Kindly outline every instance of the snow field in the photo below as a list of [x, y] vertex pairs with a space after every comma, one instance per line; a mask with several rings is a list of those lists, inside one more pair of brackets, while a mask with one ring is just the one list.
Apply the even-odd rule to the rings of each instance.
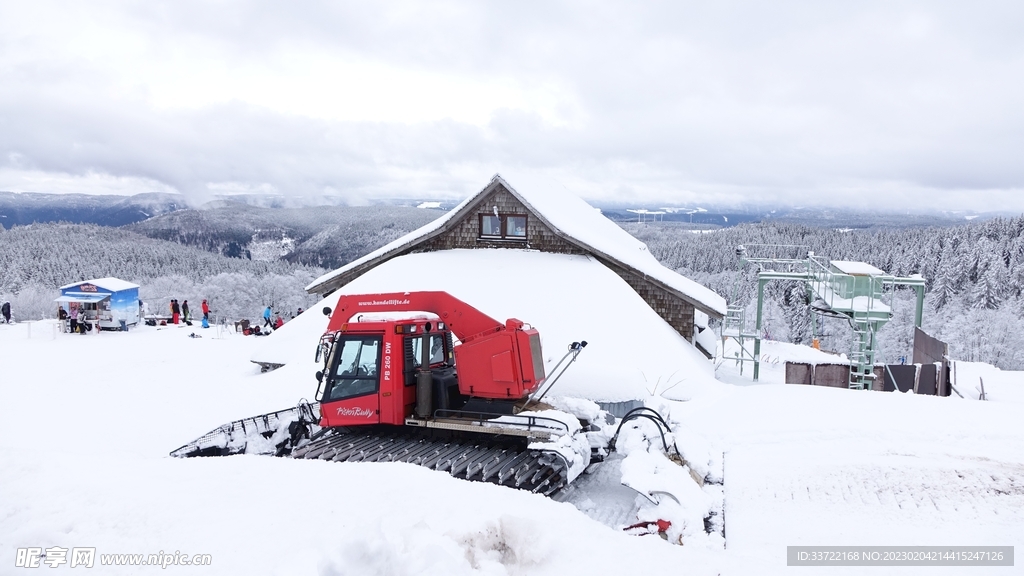
[[[0, 495], [0, 573], [13, 566], [16, 547], [95, 546], [98, 553], [212, 553], [212, 574], [597, 574], [693, 565], [696, 573], [715, 574], [709, 552], [666, 546], [659, 538], [632, 538], [591, 520], [568, 504], [497, 486], [466, 482], [406, 464], [345, 464], [248, 456], [183, 460], [167, 457], [169, 451], [228, 420], [290, 406], [297, 400], [294, 389], [308, 388], [310, 398], [316, 380], [303, 372], [303, 384], [280, 385], [286, 369], [263, 375], [248, 359], [258, 339], [191, 327], [142, 328], [126, 333], [51, 336], [39, 322], [27, 340], [24, 325], [0, 326], [0, 348], [4, 356], [0, 386]], [[104, 574], [135, 574], [140, 568], [107, 567]]]
[[987, 401], [998, 402], [1011, 402], [1024, 405], [1024, 373], [1017, 371], [1004, 371], [989, 364], [978, 362], [970, 362], [956, 361], [953, 366], [956, 389], [967, 399], [978, 400], [983, 390]]
[[[1019, 408], [1011, 404], [968, 402], [958, 399], [792, 385], [765, 384], [724, 388], [695, 402], [673, 404], [673, 425], [696, 431], [724, 452], [725, 529], [728, 551], [766, 559], [766, 568], [785, 571], [785, 557], [777, 552], [790, 545], [1021, 545], [1024, 541], [1024, 437], [1021, 433]], [[956, 573], [1014, 573], [1012, 568], [959, 568]], [[871, 568], [872, 574], [925, 572], [928, 568]], [[856, 567], [834, 573], [862, 573]]]
[[[300, 397], [313, 398], [312, 353], [315, 343], [306, 344], [310, 360], [263, 375], [249, 360], [258, 345], [274, 341], [189, 327], [141, 328], [130, 332], [55, 336], [48, 322], [38, 322], [28, 340], [26, 324], [0, 327], [0, 573], [11, 571], [17, 546], [97, 546], [97, 553], [212, 553], [211, 574], [626, 574], [638, 573], [757, 574], [784, 573], [786, 545], [1011, 545], [1024, 546], [1024, 445], [1018, 404], [763, 383], [740, 386], [704, 382], [687, 401], [664, 400], [655, 407], [671, 421], [680, 450], [696, 470], [724, 476], [726, 547], [668, 545], [656, 537], [630, 537], [603, 524], [624, 525], [641, 496], [615, 483], [624, 461], [622, 453], [579, 477], [576, 506], [496, 486], [459, 481], [438, 473], [403, 464], [344, 464], [242, 456], [181, 461], [166, 453], [229, 420], [293, 406]], [[871, 568], [871, 574], [932, 574], [935, 568]], [[949, 573], [1013, 574], [1017, 568], [948, 569]], [[105, 567], [103, 574], [145, 574], [140, 568]], [[862, 574], [865, 568], [837, 568], [829, 574]]]

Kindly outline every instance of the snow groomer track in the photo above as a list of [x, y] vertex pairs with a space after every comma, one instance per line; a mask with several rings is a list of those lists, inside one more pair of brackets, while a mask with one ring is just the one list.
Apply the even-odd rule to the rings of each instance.
[[381, 426], [378, 430], [339, 428], [326, 430], [318, 437], [292, 452], [291, 457], [298, 459], [315, 459], [338, 462], [405, 462], [448, 473], [455, 477], [468, 480], [488, 482], [550, 496], [556, 493], [568, 484], [566, 460], [558, 453], [529, 449], [526, 440], [479, 438], [427, 438], [412, 432], [396, 431], [394, 427]]
[[[318, 427], [320, 405], [303, 403], [296, 407], [228, 423], [171, 452], [173, 457], [223, 456], [244, 453], [336, 462], [402, 462], [422, 466], [468, 480], [488, 482], [550, 496], [557, 494], [570, 483], [568, 463], [559, 452], [529, 448], [530, 442], [549, 438], [541, 431], [505, 429], [506, 434], [489, 434], [453, 435], [442, 429], [430, 430], [420, 427], [371, 426], [324, 428]], [[481, 427], [480, 432], [495, 430]]]

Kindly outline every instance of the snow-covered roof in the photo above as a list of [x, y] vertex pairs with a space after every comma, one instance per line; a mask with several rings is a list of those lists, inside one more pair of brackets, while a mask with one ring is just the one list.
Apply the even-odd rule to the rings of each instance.
[[844, 274], [855, 275], [885, 275], [883, 271], [871, 265], [864, 262], [848, 261], [831, 261], [831, 265]]
[[[581, 397], [599, 401], [623, 401], [644, 398], [671, 386], [683, 398], [715, 385], [712, 364], [659, 316], [620, 276], [591, 256], [548, 253], [522, 249], [459, 249], [405, 254], [374, 267], [334, 293], [260, 342], [252, 357], [252, 361], [299, 366], [298, 374], [313, 374], [319, 367], [315, 364], [313, 351], [329, 320], [318, 311], [326, 305], [334, 309], [341, 294], [444, 290], [500, 322], [515, 317], [539, 330], [548, 374], [574, 341], [587, 340], [588, 347], [554, 387], [552, 395]], [[501, 260], [500, 275], [514, 278], [543, 277], [549, 281], [520, 283], [494, 282], [495, 275], [475, 273], [492, 267], [499, 256]], [[450, 274], [436, 274], [437, 270], [460, 271]]]
[[139, 288], [139, 285], [135, 284], [113, 277], [102, 278], [75, 282], [60, 287], [61, 290], [76, 287], [85, 284], [91, 284], [111, 292], [117, 292], [128, 289]]
[[379, 263], [406, 252], [410, 248], [443, 232], [449, 224], [455, 222], [499, 184], [503, 186], [546, 224], [557, 235], [600, 258], [608, 259], [625, 268], [634, 270], [647, 279], [655, 282], [693, 304], [697, 309], [716, 317], [723, 317], [727, 310], [725, 299], [711, 290], [663, 266], [648, 250], [646, 245], [633, 237], [580, 198], [555, 181], [530, 175], [516, 175], [517, 188], [500, 175], [495, 175], [487, 186], [438, 219], [356, 260], [313, 281], [305, 290], [312, 292], [321, 291], [335, 280], [349, 272], [375, 261]]

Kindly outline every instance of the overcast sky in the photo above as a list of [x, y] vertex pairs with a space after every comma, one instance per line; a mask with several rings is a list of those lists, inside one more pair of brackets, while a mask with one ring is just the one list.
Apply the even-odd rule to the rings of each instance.
[[232, 2], [63, 2], [0, 0], [0, 190], [111, 193], [174, 190], [198, 199], [228, 191], [264, 191], [297, 196], [340, 195], [356, 203], [375, 197], [462, 198], [484, 186], [495, 171], [530, 171], [550, 175], [586, 199], [634, 201], [640, 204], [766, 202], [994, 210], [1024, 210], [1024, 2], [587, 2]]

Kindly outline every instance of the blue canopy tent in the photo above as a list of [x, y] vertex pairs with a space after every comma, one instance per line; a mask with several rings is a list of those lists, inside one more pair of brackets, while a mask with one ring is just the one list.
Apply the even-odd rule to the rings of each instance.
[[96, 324], [99, 328], [120, 329], [122, 319], [127, 326], [136, 325], [140, 322], [140, 309], [138, 293], [139, 286], [116, 278], [101, 278], [61, 286], [61, 296], [54, 300], [66, 306], [73, 304], [79, 308], [80, 320]]

